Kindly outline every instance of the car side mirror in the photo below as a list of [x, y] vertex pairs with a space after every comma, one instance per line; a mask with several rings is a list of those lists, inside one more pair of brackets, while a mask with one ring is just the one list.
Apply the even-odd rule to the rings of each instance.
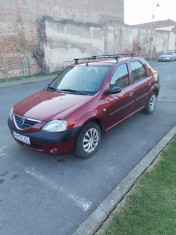
[[113, 94], [120, 93], [121, 92], [121, 88], [119, 87], [115, 87], [111, 89], [107, 89], [105, 92], [106, 96], [108, 94]]

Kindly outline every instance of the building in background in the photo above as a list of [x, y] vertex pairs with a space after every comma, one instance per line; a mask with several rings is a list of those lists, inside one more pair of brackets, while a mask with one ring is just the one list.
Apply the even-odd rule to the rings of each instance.
[[[0, 1], [0, 41], [1, 45], [0, 50], [0, 79], [5, 79], [11, 77], [27, 76], [31, 74], [36, 74], [42, 71], [46, 73], [51, 73], [55, 71], [61, 70], [69, 64], [65, 61], [73, 60], [76, 57], [84, 57], [101, 54], [105, 54], [128, 53], [135, 52], [140, 56], [145, 58], [148, 56], [149, 48], [150, 29], [146, 28], [141, 28], [124, 24], [124, 0], [93, 0], [95, 1], [86, 0], [82, 1], [78, 0], [21, 0], [13, 0], [9, 1]], [[152, 49], [154, 56], [159, 56], [164, 50], [175, 50], [175, 43], [176, 37], [174, 32], [153, 30], [154, 39]]]
[[174, 31], [174, 30], [176, 27], [176, 22], [172, 20], [168, 19], [169, 20], [155, 21], [153, 23], [151, 22], [140, 24], [134, 25], [134, 26], [143, 28], [147, 28], [149, 29], [151, 28], [151, 24], [153, 24], [153, 29], [158, 30], [170, 31]]
[[[92, 1], [86, 0], [82, 1], [78, 0], [52, 0], [54, 1], [46, 0], [14, 0], [10, 1], [0, 1], [0, 44], [1, 42], [0, 51], [0, 80], [9, 77], [14, 77], [23, 75], [22, 72], [22, 66], [26, 75], [29, 71], [28, 61], [30, 66], [30, 73], [33, 74], [38, 73], [43, 66], [45, 71], [47, 66], [48, 65], [43, 65], [43, 57], [47, 57], [47, 51], [43, 51], [43, 49], [38, 46], [45, 43], [47, 44], [44, 32], [46, 27], [44, 19], [51, 18], [56, 22], [68, 23], [75, 22], [82, 24], [103, 24], [113, 21], [123, 23], [124, 21], [124, 0], [96, 0]], [[53, 49], [56, 45], [52, 45]], [[64, 41], [63, 46], [64, 48]]]

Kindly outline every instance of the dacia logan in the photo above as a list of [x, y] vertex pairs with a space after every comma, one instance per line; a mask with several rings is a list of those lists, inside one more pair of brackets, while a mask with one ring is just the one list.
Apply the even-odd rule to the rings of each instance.
[[93, 56], [88, 58], [75, 59], [75, 63], [67, 68], [50, 83], [48, 87], [25, 99], [14, 105], [11, 110], [8, 124], [13, 137], [21, 145], [29, 149], [55, 155], [62, 155], [74, 151], [77, 156], [83, 158], [87, 158], [93, 155], [98, 149], [100, 145], [102, 133], [108, 131], [119, 123], [141, 110], [150, 115], [155, 110], [157, 99], [159, 92], [159, 75], [144, 59], [133, 56], [135, 54], [127, 55], [116, 54], [116, 55]]

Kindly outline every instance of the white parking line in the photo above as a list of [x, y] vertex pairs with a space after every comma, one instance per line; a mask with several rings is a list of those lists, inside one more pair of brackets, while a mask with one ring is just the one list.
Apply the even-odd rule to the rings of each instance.
[[167, 99], [160, 99], [160, 98], [157, 100], [161, 101], [172, 102], [176, 102], [176, 101]]
[[171, 76], [165, 80], [169, 81], [175, 79], [175, 73], [173, 76]]
[[57, 190], [60, 193], [65, 194], [65, 196], [72, 200], [76, 206], [77, 206], [84, 211], [86, 211], [91, 207], [92, 203], [93, 202], [87, 201], [87, 200], [76, 195], [67, 191], [69, 190], [65, 188], [66, 187], [60, 186], [58, 187], [55, 182], [50, 179], [47, 177], [35, 171], [31, 168], [25, 168], [24, 170], [27, 174], [31, 175], [38, 180], [44, 183], [45, 183], [50, 186], [53, 190]]
[[0, 147], [0, 157], [4, 158], [8, 157], [8, 155], [5, 151], [7, 147], [8, 146], [2, 146], [4, 147]]

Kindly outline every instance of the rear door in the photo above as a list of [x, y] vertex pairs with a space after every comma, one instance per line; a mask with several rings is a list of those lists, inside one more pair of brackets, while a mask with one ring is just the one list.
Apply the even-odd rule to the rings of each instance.
[[132, 75], [134, 83], [133, 87], [134, 91], [134, 112], [144, 107], [147, 101], [149, 93], [151, 88], [152, 82], [152, 76], [148, 76], [147, 70], [144, 64], [140, 61], [136, 60], [137, 61], [132, 61], [130, 62], [132, 73]]

